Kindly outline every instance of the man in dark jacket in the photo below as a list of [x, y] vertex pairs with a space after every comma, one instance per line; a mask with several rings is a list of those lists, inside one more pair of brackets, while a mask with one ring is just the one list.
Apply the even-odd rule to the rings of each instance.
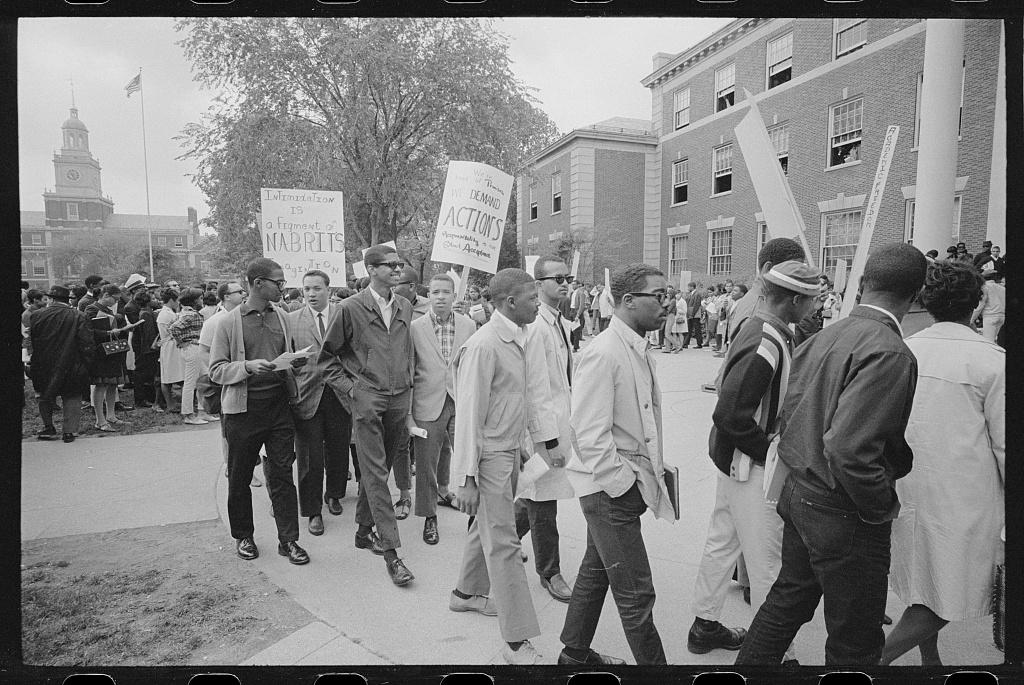
[[916, 390], [917, 360], [903, 341], [900, 324], [923, 284], [928, 260], [911, 245], [892, 243], [876, 248], [867, 260], [861, 281], [862, 297], [849, 316], [819, 332], [797, 349], [781, 416], [782, 427], [777, 456], [791, 471], [782, 489], [777, 509], [784, 522], [781, 572], [750, 627], [735, 664], [780, 664], [785, 650], [803, 624], [810, 621], [823, 594], [828, 635], [825, 647], [825, 666], [875, 665], [881, 657], [885, 637], [882, 628], [887, 592], [891, 529], [900, 507], [894, 484], [911, 470], [913, 456], [904, 434]]
[[691, 337], [694, 339], [697, 349], [701, 349], [703, 338], [700, 315], [701, 311], [701, 294], [694, 281], [687, 284], [687, 292], [683, 299], [686, 303], [687, 329], [682, 344], [683, 349], [688, 348]]
[[37, 435], [38, 439], [49, 440], [56, 439], [57, 433], [52, 421], [55, 400], [58, 395], [62, 398], [63, 416], [63, 441], [69, 443], [74, 440], [79, 428], [81, 408], [81, 387], [88, 384], [88, 367], [92, 359], [94, 346], [92, 329], [86, 316], [69, 306], [70, 290], [64, 286], [54, 285], [48, 294], [51, 303], [46, 307], [32, 313], [29, 328], [29, 349], [31, 356], [29, 375], [36, 391], [40, 393], [39, 410], [44, 427]]

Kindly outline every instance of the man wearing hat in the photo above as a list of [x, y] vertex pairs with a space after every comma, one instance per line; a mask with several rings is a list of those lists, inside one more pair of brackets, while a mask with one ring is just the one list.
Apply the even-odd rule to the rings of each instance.
[[63, 441], [68, 444], [74, 440], [79, 428], [81, 408], [82, 387], [88, 385], [88, 368], [94, 352], [92, 329], [86, 315], [69, 306], [70, 289], [54, 284], [48, 294], [50, 301], [47, 307], [33, 312], [30, 319], [28, 344], [31, 362], [28, 374], [39, 396], [39, 411], [44, 427], [36, 436], [44, 441], [56, 439], [57, 433], [52, 421], [55, 400], [58, 395], [62, 397], [63, 417]]
[[988, 240], [985, 240], [981, 251], [973, 257], [973, 261], [974, 267], [980, 271], [984, 271], [985, 265], [989, 262], [994, 261], [992, 254], [992, 241]]
[[[139, 319], [141, 309], [139, 303], [135, 301], [134, 296], [140, 290], [145, 288], [145, 278], [139, 274], [133, 272], [125, 281], [119, 301], [117, 310], [124, 315], [128, 323], [135, 324]], [[136, 345], [134, 341], [135, 333], [131, 332], [128, 337], [131, 347], [128, 357], [129, 383], [125, 385], [125, 389], [134, 389], [137, 358]], [[138, 405], [138, 398], [135, 403]]]
[[785, 396], [795, 342], [790, 327], [811, 313], [819, 293], [819, 272], [799, 261], [789, 260], [773, 266], [764, 273], [761, 288], [764, 301], [734, 337], [725, 360], [709, 442], [710, 456], [718, 470], [716, 498], [694, 592], [693, 611], [697, 615], [688, 635], [688, 651], [701, 654], [717, 648], [739, 650], [746, 634], [742, 628], [730, 629], [718, 622], [733, 569], [741, 553], [745, 559], [753, 611], [758, 611], [780, 569], [783, 522], [763, 494], [764, 466], [769, 446], [780, 430], [778, 414]]

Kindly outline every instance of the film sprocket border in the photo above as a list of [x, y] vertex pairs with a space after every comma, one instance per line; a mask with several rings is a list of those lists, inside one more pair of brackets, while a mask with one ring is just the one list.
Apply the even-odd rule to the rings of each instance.
[[[293, 1], [235, 0], [199, 3], [194, 0], [148, 0], [145, 4], [116, 0], [95, 3], [48, 0], [5, 0], [0, 9], [0, 57], [5, 78], [0, 79], [0, 120], [9, 123], [17, 121], [16, 59], [18, 18], [41, 17], [220, 16], [483, 16], [636, 17], [831, 16], [984, 18], [1005, 20], [1008, 129], [1018, 132], [1007, 139], [1007, 217], [1024, 217], [1024, 195], [1013, 183], [1024, 176], [1024, 145], [1020, 133], [1022, 120], [1022, 36], [1024, 5], [1018, 0], [914, 0], [910, 2], [795, 0], [782, 4], [765, 1], [691, 0], [684, 2], [628, 0], [585, 2], [574, 0], [484, 0], [480, 2], [444, 0], [411, 3], [398, 0], [313, 0]], [[562, 667], [514, 668], [505, 666], [295, 667], [209, 666], [135, 667], [50, 667], [26, 666], [22, 661], [20, 618], [20, 460], [9, 456], [9, 477], [0, 480], [0, 505], [7, 515], [0, 517], [0, 539], [5, 553], [0, 556], [0, 616], [7, 617], [0, 628], [0, 681], [24, 683], [58, 683], [75, 674], [105, 674], [118, 683], [233, 682], [233, 678], [218, 679], [214, 674], [233, 674], [240, 683], [292, 683], [341, 682], [439, 684], [449, 674], [448, 685], [466, 685], [487, 680], [473, 674], [487, 674], [494, 683], [567, 683], [576, 671]], [[1024, 682], [1021, 664], [1024, 648], [1024, 584], [1021, 571], [1024, 507], [1007, 506], [1007, 607], [1005, 663], [997, 666], [920, 668], [900, 667], [862, 669], [876, 683], [928, 683], [964, 682]], [[665, 667], [603, 667], [622, 683], [738, 682], [728, 675], [741, 669], [723, 665], [717, 679], [707, 666], [681, 665]], [[1021, 443], [1021, 365], [1015, 356], [1020, 346], [1011, 342], [1007, 392], [1011, 453], [1017, 457]], [[820, 679], [828, 670], [822, 666], [803, 666], [797, 670], [745, 669], [741, 673], [748, 683], [830, 683], [834, 678]], [[19, 222], [17, 181], [11, 173], [0, 189], [5, 224], [12, 226]], [[1019, 459], [1009, 459], [1006, 467], [1008, 502], [1024, 493], [1024, 468]], [[6, 169], [18, 169], [17, 127], [7, 125], [2, 153]], [[1011, 341], [1017, 340], [1021, 312], [1012, 278], [1007, 326]], [[5, 425], [13, 435], [20, 423], [20, 404], [8, 401]], [[22, 371], [14, 343], [8, 345], [7, 365], [12, 379]], [[13, 272], [16, 258], [14, 250], [5, 250], [9, 274]], [[1016, 236], [1008, 235], [1009, 252], [1024, 245]], [[8, 291], [7, 312], [17, 311], [13, 293]], [[611, 682], [606, 675], [571, 682]], [[867, 682], [852, 674], [835, 682]]]

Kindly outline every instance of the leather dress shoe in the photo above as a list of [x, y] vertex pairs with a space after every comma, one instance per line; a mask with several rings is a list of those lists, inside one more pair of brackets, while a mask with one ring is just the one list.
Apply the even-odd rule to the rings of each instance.
[[427, 517], [424, 524], [423, 537], [424, 542], [431, 545], [436, 545], [439, 541], [439, 537], [436, 518]]
[[239, 557], [246, 560], [253, 560], [259, 557], [259, 551], [252, 537], [247, 537], [236, 541], [236, 550]]
[[367, 549], [378, 555], [384, 555], [384, 550], [380, 538], [373, 530], [366, 536], [362, 536], [357, 532], [355, 535], [355, 547], [359, 549]]
[[325, 502], [327, 505], [329, 513], [336, 516], [343, 514], [343, 507], [340, 498], [328, 497], [325, 496]]
[[687, 648], [693, 654], [704, 654], [714, 649], [738, 650], [742, 647], [747, 631], [743, 628], [727, 628], [717, 621], [706, 621], [702, 622], [696, 618], [688, 633]]
[[311, 534], [316, 536], [323, 535], [324, 531], [324, 525], [322, 515], [318, 514], [309, 518], [308, 529]]
[[565, 603], [569, 602], [572, 594], [572, 590], [567, 584], [561, 574], [557, 574], [548, 579], [541, 579], [541, 584], [555, 600]]
[[404, 564], [400, 558], [396, 558], [393, 562], [386, 562], [387, 570], [392, 582], [397, 586], [404, 586], [413, 580], [414, 576]]
[[64, 443], [70, 443], [75, 441], [76, 435], [73, 433], [63, 433], [62, 439]]
[[279, 555], [288, 557], [289, 562], [296, 565], [301, 565], [309, 563], [309, 557], [305, 550], [298, 545], [294, 540], [289, 542], [279, 543], [278, 550]]
[[604, 655], [592, 650], [584, 660], [579, 660], [567, 655], [564, 650], [558, 655], [557, 665], [579, 666], [600, 665], [622, 665], [627, 663], [623, 660], [612, 656]]

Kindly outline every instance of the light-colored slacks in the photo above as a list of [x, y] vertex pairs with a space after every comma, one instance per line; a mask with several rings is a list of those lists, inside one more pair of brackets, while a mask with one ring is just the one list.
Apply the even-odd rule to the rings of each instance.
[[183, 363], [184, 379], [182, 391], [181, 414], [186, 416], [195, 413], [195, 393], [197, 381], [202, 369], [202, 365], [200, 361], [200, 348], [198, 344], [188, 344], [179, 349]]
[[479, 505], [477, 513], [468, 531], [457, 588], [461, 592], [473, 595], [488, 595], [494, 600], [498, 613], [498, 620], [502, 641], [517, 642], [538, 636], [541, 632], [528, 586], [526, 572], [520, 556], [521, 548], [516, 532], [513, 502], [515, 482], [514, 477], [518, 472], [519, 450], [486, 452], [481, 456], [476, 481], [479, 492]]

